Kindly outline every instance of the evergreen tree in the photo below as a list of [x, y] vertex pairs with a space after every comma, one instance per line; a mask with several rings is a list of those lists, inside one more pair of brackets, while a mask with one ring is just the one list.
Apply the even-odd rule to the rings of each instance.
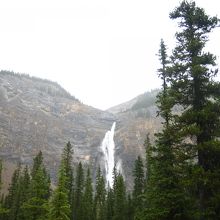
[[8, 195], [6, 199], [6, 207], [7, 207], [9, 211], [8, 215], [8, 219], [12, 220], [16, 220], [19, 212], [20, 206], [20, 199], [19, 182], [21, 170], [21, 167], [19, 163], [12, 176], [12, 178], [11, 183], [8, 190]]
[[29, 194], [29, 199], [24, 203], [22, 207], [24, 211], [24, 219], [31, 220], [39, 220], [46, 219], [48, 215], [48, 201], [50, 194], [50, 184], [48, 179], [48, 175], [46, 171], [45, 167], [43, 163], [43, 157], [42, 152], [39, 152], [37, 156], [34, 159], [33, 167], [31, 173], [30, 187]]
[[[1, 195], [2, 199], [1, 197], [0, 206], [0, 220], [3, 220], [7, 218], [8, 211], [5, 206], [4, 195]], [[0, 190], [1, 192], [2, 182], [2, 168], [3, 170], [2, 160], [0, 160]]]
[[114, 193], [113, 189], [109, 186], [108, 188], [106, 200], [106, 220], [112, 220], [114, 215]]
[[2, 183], [2, 170], [3, 168], [2, 164], [2, 160], [0, 160], [0, 189], [1, 191]]
[[82, 205], [83, 205], [82, 202], [84, 186], [84, 172], [83, 167], [81, 162], [79, 162], [76, 173], [75, 185], [74, 202], [74, 219], [78, 220], [82, 219], [83, 214]]
[[145, 144], [147, 145], [147, 183], [145, 193], [146, 206], [141, 215], [143, 219], [159, 219], [163, 220], [180, 219], [188, 219], [188, 213], [186, 203], [186, 197], [182, 185], [181, 175], [178, 175], [178, 165], [183, 161], [176, 157], [176, 147], [179, 143], [179, 138], [175, 131], [176, 127], [171, 109], [173, 104], [173, 99], [168, 95], [169, 91], [167, 83], [169, 79], [169, 75], [167, 69], [168, 60], [167, 59], [166, 47], [162, 39], [161, 41], [159, 55], [161, 63], [161, 67], [158, 71], [159, 75], [163, 82], [163, 89], [159, 94], [157, 104], [159, 109], [158, 114], [164, 119], [163, 124], [163, 130], [156, 134], [156, 139], [155, 146], [151, 146], [148, 138]]
[[90, 169], [88, 167], [87, 172], [85, 184], [85, 188], [83, 194], [83, 199], [82, 203], [83, 209], [83, 220], [92, 220], [94, 219], [93, 212], [93, 192], [92, 181], [90, 173]]
[[73, 160], [73, 150], [72, 146], [70, 142], [68, 142], [64, 148], [63, 151], [62, 156], [62, 160], [64, 164], [64, 167], [66, 175], [66, 188], [68, 191], [68, 195], [69, 203], [72, 204], [73, 186], [73, 166], [72, 168]]
[[71, 214], [70, 205], [68, 198], [68, 191], [66, 187], [67, 177], [66, 172], [65, 165], [64, 161], [61, 161], [61, 164], [59, 170], [59, 174], [58, 185], [54, 192], [53, 193], [52, 198], [50, 202], [50, 208], [49, 219], [52, 220], [68, 220], [72, 219], [70, 217]]
[[114, 199], [114, 211], [113, 220], [127, 220], [125, 219], [126, 209], [125, 211], [126, 205], [126, 190], [124, 180], [122, 175], [121, 174], [117, 174], [117, 176], [115, 180]]
[[73, 210], [73, 177], [72, 158], [73, 150], [71, 145], [69, 141], [64, 148], [63, 150], [59, 172], [58, 185], [53, 194], [52, 197], [50, 204], [50, 219], [69, 219], [73, 219], [73, 217], [75, 210]]
[[24, 210], [22, 208], [23, 204], [28, 201], [29, 195], [30, 181], [30, 177], [29, 173], [28, 166], [25, 166], [24, 170], [23, 170], [22, 174], [19, 179], [19, 189], [20, 197], [19, 195], [20, 199], [20, 207], [19, 212], [17, 216], [17, 219], [22, 220], [25, 218]]
[[142, 160], [140, 156], [138, 156], [138, 157], [135, 161], [135, 166], [133, 171], [134, 181], [133, 196], [134, 208], [135, 206], [135, 211], [138, 215], [138, 212], [142, 211], [143, 207], [143, 201], [142, 196], [145, 184], [144, 172], [144, 168]]
[[220, 219], [220, 139], [219, 141], [220, 134], [220, 83], [213, 80], [218, 71], [214, 69], [216, 57], [204, 50], [205, 45], [208, 40], [208, 35], [218, 24], [219, 20], [215, 17], [208, 16], [203, 9], [196, 6], [195, 2], [191, 2], [183, 1], [170, 15], [171, 19], [178, 19], [180, 31], [176, 33], [177, 45], [173, 52], [172, 59], [172, 65], [170, 69], [170, 94], [175, 101], [173, 105], [182, 107], [182, 114], [175, 117], [176, 122], [181, 143], [178, 147], [179, 151], [178, 157], [184, 157], [188, 170], [188, 180], [186, 186], [191, 193], [194, 193], [194, 203], [197, 207], [198, 212], [194, 211], [194, 218], [205, 219]]
[[[134, 210], [134, 206], [132, 198], [130, 194], [129, 195], [128, 193], [126, 202], [125, 215], [125, 219], [128, 220], [133, 220], [134, 218]], [[139, 219], [137, 218], [135, 218], [135, 219]]]
[[105, 219], [105, 215], [106, 211], [105, 208], [106, 200], [106, 196], [105, 181], [103, 175], [102, 175], [100, 167], [99, 167], [97, 171], [96, 178], [96, 189], [94, 201], [94, 210], [95, 220], [103, 220]]

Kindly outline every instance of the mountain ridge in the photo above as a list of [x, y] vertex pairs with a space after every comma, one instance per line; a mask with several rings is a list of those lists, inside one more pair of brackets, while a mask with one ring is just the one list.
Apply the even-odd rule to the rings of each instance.
[[155, 122], [156, 108], [151, 100], [147, 107], [143, 105], [136, 106], [141, 101], [146, 100], [142, 97], [147, 97], [151, 94], [155, 98], [155, 93], [147, 93], [134, 98], [135, 102], [129, 104], [123, 103], [120, 108], [127, 105], [126, 111], [120, 111], [113, 114], [115, 106], [108, 111], [103, 111], [84, 104], [64, 90], [59, 84], [27, 75], [1, 71], [0, 78], [0, 157], [13, 166], [18, 162], [31, 165], [33, 156], [40, 150], [44, 153], [45, 162], [54, 180], [63, 147], [69, 140], [74, 147], [74, 162], [82, 161], [83, 163], [87, 163], [93, 167], [93, 177], [97, 167], [103, 164], [100, 146], [105, 134], [111, 127], [114, 121], [116, 124], [115, 138], [116, 152], [116, 161], [122, 161], [122, 168], [128, 184], [132, 178], [132, 169], [133, 162], [139, 154], [143, 155], [144, 151], [143, 143], [147, 133], [151, 133], [152, 137], [155, 130], [154, 123], [158, 127], [158, 119]]

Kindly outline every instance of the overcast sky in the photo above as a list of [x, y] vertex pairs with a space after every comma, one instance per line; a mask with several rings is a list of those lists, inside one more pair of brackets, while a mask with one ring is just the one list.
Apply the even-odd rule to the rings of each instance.
[[[0, 0], [0, 69], [10, 70], [56, 81], [72, 94], [84, 103], [101, 109], [105, 109], [123, 102], [152, 89], [160, 87], [161, 82], [157, 77], [158, 59], [157, 54], [159, 47], [160, 39], [163, 38], [169, 49], [173, 49], [175, 45], [174, 34], [176, 30], [176, 22], [169, 19], [169, 12], [179, 5], [179, 0], [155, 0], [151, 1], [143, 0], [57, 0]], [[196, 0], [197, 5], [205, 8], [208, 14], [220, 16], [220, 0]], [[220, 28], [216, 28], [210, 39], [208, 46], [209, 51], [216, 54], [220, 63]]]

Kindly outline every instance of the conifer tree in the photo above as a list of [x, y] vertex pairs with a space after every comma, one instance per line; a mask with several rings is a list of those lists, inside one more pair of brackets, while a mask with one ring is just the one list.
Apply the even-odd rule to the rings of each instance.
[[137, 219], [139, 218], [134, 218], [134, 206], [132, 198], [130, 192], [127, 196], [126, 204], [125, 213], [125, 219], [128, 220], [132, 220]]
[[81, 162], [79, 162], [76, 173], [75, 184], [74, 201], [74, 219], [82, 219], [83, 214], [82, 205], [83, 205], [82, 202], [84, 186], [84, 172], [83, 167]]
[[126, 205], [126, 190], [124, 181], [123, 176], [119, 173], [116, 178], [115, 180], [114, 199], [114, 211], [113, 220], [127, 220], [125, 219], [126, 209], [125, 211]]
[[113, 190], [109, 185], [108, 188], [106, 200], [106, 220], [112, 220], [114, 215], [114, 192]]
[[19, 185], [19, 181], [21, 173], [21, 167], [19, 163], [18, 165], [14, 172], [12, 176], [12, 179], [8, 190], [8, 194], [6, 200], [6, 206], [9, 210], [8, 217], [8, 219], [12, 220], [16, 220], [19, 212], [20, 206], [20, 196]]
[[62, 160], [64, 164], [64, 167], [66, 175], [66, 188], [68, 191], [68, 195], [69, 203], [72, 204], [73, 186], [73, 166], [72, 168], [73, 160], [73, 148], [70, 142], [68, 142], [64, 148], [63, 151], [62, 156]]
[[83, 199], [82, 203], [83, 209], [83, 220], [92, 220], [94, 219], [93, 212], [93, 192], [92, 181], [90, 171], [90, 170], [88, 167], [85, 183], [85, 188], [83, 194]]
[[69, 141], [64, 148], [63, 151], [59, 170], [58, 179], [58, 185], [53, 194], [52, 197], [50, 204], [50, 219], [73, 219], [73, 216], [75, 212], [75, 210], [73, 210], [73, 171], [72, 164], [73, 150], [71, 145]]
[[137, 213], [141, 211], [142, 211], [143, 207], [143, 201], [142, 196], [145, 184], [144, 169], [143, 163], [141, 158], [139, 155], [138, 157], [135, 161], [133, 173], [134, 179], [133, 197], [133, 201], [135, 209], [136, 214]]
[[175, 146], [179, 143], [179, 139], [175, 131], [176, 127], [173, 118], [172, 110], [173, 100], [168, 94], [169, 90], [167, 83], [169, 78], [167, 67], [168, 62], [167, 58], [166, 47], [162, 39], [161, 41], [159, 55], [161, 63], [161, 68], [158, 70], [159, 76], [162, 80], [162, 90], [159, 94], [157, 104], [159, 109], [158, 113], [163, 119], [163, 130], [156, 134], [156, 139], [155, 146], [151, 146], [148, 139], [145, 144], [147, 145], [147, 183], [145, 193], [146, 206], [142, 213], [142, 219], [178, 219], [188, 219], [188, 214], [186, 205], [186, 197], [181, 183], [181, 179], [178, 175], [177, 168], [178, 163], [182, 163], [176, 157]]
[[43, 163], [43, 156], [41, 150], [36, 157], [34, 159], [33, 167], [31, 173], [30, 187], [29, 194], [29, 199], [24, 203], [22, 207], [24, 211], [24, 219], [31, 220], [37, 220], [46, 219], [48, 215], [48, 201], [50, 194], [50, 184], [48, 179], [48, 175], [46, 171], [45, 167]]
[[216, 57], [210, 53], [204, 50], [208, 38], [208, 34], [218, 25], [219, 21], [216, 17], [211, 17], [207, 15], [203, 9], [196, 6], [195, 2], [183, 1], [174, 11], [170, 13], [170, 19], [178, 19], [180, 31], [176, 33], [177, 45], [173, 51], [171, 67], [169, 71], [170, 73], [170, 94], [175, 101], [173, 105], [182, 107], [182, 114], [175, 117], [175, 121], [177, 125], [179, 137], [182, 140], [179, 146], [179, 157], [183, 158], [187, 164], [188, 171], [188, 181], [186, 186], [191, 192], [195, 192], [194, 203], [197, 207], [198, 212], [194, 209], [193, 213], [195, 218], [206, 219], [220, 219], [220, 162], [220, 131], [220, 83], [213, 80], [217, 73], [217, 69], [214, 69]]
[[53, 193], [52, 196], [50, 203], [50, 207], [49, 218], [51, 220], [70, 220], [71, 218], [71, 212], [70, 208], [71, 208], [68, 198], [68, 191], [66, 187], [67, 177], [66, 172], [65, 165], [64, 161], [61, 161], [61, 164], [59, 170], [58, 186], [57, 187]]
[[2, 160], [0, 160], [0, 189], [1, 191], [2, 183], [2, 170], [3, 168], [2, 164]]
[[17, 216], [17, 219], [19, 220], [23, 220], [25, 217], [24, 211], [22, 207], [25, 202], [29, 199], [29, 195], [30, 181], [30, 177], [29, 172], [27, 164], [23, 170], [22, 174], [19, 179], [19, 185], [20, 201], [20, 207], [19, 212]]
[[104, 220], [105, 218], [105, 214], [106, 212], [105, 208], [106, 202], [106, 196], [105, 181], [103, 175], [102, 175], [100, 167], [99, 167], [97, 171], [96, 178], [96, 190], [94, 200], [94, 212], [95, 220]]
[[[3, 220], [7, 218], [8, 211], [5, 206], [4, 195], [1, 195], [0, 208], [0, 220]], [[3, 170], [2, 160], [0, 160], [0, 191], [1, 193], [2, 181], [2, 168]]]

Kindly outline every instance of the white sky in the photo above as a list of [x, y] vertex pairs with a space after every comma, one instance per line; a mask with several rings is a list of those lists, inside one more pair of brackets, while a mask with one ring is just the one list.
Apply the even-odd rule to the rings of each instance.
[[[173, 49], [175, 45], [174, 37], [176, 22], [169, 19], [169, 12], [179, 5], [179, 0], [156, 0], [150, 1], [142, 0], [36, 0], [0, 0], [0, 69], [24, 73], [56, 81], [72, 94], [84, 103], [101, 109], [105, 109], [128, 100], [144, 92], [160, 87], [161, 82], [157, 77], [158, 59], [157, 54], [159, 47], [160, 39], [163, 38], [169, 49]], [[196, 0], [197, 5], [205, 8], [207, 14], [220, 16], [220, 0]], [[210, 38], [211, 42], [208, 45], [208, 50], [218, 56], [220, 63], [220, 28], [216, 28]]]

